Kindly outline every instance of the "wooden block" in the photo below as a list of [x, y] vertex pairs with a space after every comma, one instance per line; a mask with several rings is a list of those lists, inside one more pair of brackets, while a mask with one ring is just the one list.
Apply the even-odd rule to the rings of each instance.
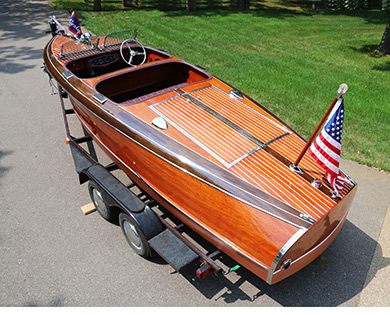
[[95, 211], [96, 211], [95, 205], [91, 202], [91, 203], [85, 205], [81, 207], [81, 209], [85, 216], [86, 215], [87, 215]]

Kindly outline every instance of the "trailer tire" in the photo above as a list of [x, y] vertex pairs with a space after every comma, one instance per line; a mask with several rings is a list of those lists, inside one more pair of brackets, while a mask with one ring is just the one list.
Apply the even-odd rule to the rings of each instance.
[[88, 184], [88, 190], [92, 201], [98, 213], [106, 220], [112, 223], [117, 224], [118, 222], [118, 211], [115, 207], [110, 207], [104, 200], [102, 194], [96, 184], [91, 180], [90, 180]]
[[133, 250], [139, 255], [145, 258], [151, 257], [151, 249], [146, 238], [144, 233], [133, 217], [128, 215], [122, 212], [119, 216], [119, 223], [122, 231], [128, 243]]

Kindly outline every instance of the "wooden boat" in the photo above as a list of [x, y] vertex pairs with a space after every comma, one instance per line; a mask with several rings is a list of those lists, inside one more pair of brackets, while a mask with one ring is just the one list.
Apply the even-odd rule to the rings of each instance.
[[[143, 46], [135, 39], [124, 40], [117, 33], [104, 37], [93, 36], [83, 42], [62, 34], [52, 38], [44, 49], [44, 62], [50, 74], [69, 95], [74, 111], [84, 127], [110, 158], [139, 186], [184, 223], [236, 261], [271, 285], [295, 273], [319, 256], [335, 238], [344, 223], [357, 187], [352, 181], [344, 186], [343, 197], [335, 197], [330, 186], [324, 179], [325, 171], [308, 153], [303, 156], [298, 173], [291, 166], [307, 142], [271, 112], [244, 94], [202, 69], [160, 50]], [[321, 181], [321, 185], [313, 185], [316, 179]]]

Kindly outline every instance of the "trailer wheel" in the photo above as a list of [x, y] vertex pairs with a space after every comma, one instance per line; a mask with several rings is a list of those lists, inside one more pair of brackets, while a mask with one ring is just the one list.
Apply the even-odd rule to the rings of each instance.
[[134, 219], [130, 216], [122, 212], [119, 216], [119, 223], [121, 227], [123, 233], [127, 241], [133, 250], [139, 255], [145, 258], [151, 257], [151, 249], [143, 232]]
[[89, 181], [88, 186], [89, 193], [92, 201], [94, 204], [96, 209], [101, 216], [106, 220], [112, 223], [117, 223], [118, 221], [118, 211], [106, 204], [101, 193], [97, 187], [97, 186], [93, 181]]

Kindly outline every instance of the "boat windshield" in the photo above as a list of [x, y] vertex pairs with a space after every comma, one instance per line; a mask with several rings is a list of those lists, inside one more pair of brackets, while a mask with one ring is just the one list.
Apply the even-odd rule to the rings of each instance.
[[112, 47], [120, 47], [120, 46], [124, 40], [132, 39], [137, 40], [137, 36], [138, 32], [137, 30], [127, 29], [129, 30], [124, 30], [108, 33], [102, 40], [100, 48], [102, 49]]
[[[122, 50], [123, 44], [130, 39], [131, 42], [136, 41], [137, 30], [126, 30], [107, 34], [105, 37], [91, 36], [91, 41], [68, 40], [62, 45], [59, 59], [68, 60], [65, 65], [74, 75], [82, 79], [93, 78], [122, 69], [128, 68], [134, 66], [170, 58], [173, 57], [164, 51], [140, 45], [132, 49], [136, 51], [136, 55], [131, 56], [131, 51], [127, 48]], [[138, 55], [138, 51], [143, 53]], [[128, 45], [123, 46], [128, 47]]]

